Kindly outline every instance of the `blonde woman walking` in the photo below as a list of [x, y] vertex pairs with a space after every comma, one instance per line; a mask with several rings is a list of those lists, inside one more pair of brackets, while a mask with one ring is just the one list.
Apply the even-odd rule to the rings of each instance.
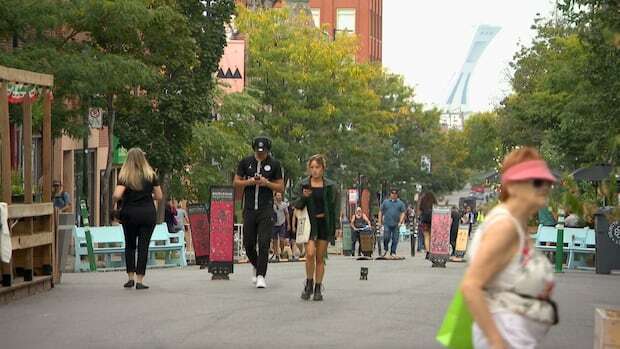
[[[156, 208], [154, 200], [158, 201], [162, 199], [162, 193], [156, 173], [151, 167], [146, 159], [144, 152], [138, 148], [133, 148], [128, 151], [127, 159], [120, 172], [117, 186], [113, 195], [113, 205], [116, 212], [121, 207], [118, 215], [125, 235], [125, 257], [128, 280], [124, 285], [125, 288], [132, 288], [135, 284], [136, 289], [148, 289], [149, 287], [143, 283], [147, 263], [149, 243], [156, 223]], [[137, 264], [136, 261], [136, 248], [138, 253]]]

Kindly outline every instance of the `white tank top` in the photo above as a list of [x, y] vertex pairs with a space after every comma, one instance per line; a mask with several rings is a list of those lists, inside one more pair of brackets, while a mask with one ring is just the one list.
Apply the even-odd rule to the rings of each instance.
[[539, 251], [531, 247], [527, 242], [528, 236], [519, 222], [504, 206], [498, 205], [490, 212], [485, 221], [476, 231], [468, 253], [469, 261], [473, 261], [482, 239], [492, 224], [503, 219], [510, 219], [516, 227], [519, 235], [519, 248], [507, 266], [490, 280], [485, 287], [488, 302], [492, 313], [506, 310], [520, 314], [537, 321], [548, 323], [553, 323], [554, 316], [553, 309], [548, 302], [537, 299], [524, 298], [518, 294], [536, 298], [541, 296], [548, 286], [553, 283], [553, 267], [546, 257]]

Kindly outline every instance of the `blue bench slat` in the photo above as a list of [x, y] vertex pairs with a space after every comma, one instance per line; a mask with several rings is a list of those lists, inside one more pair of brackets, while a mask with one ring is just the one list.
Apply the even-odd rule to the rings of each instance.
[[[589, 228], [573, 228], [565, 227], [563, 234], [563, 250], [569, 254], [568, 263], [568, 268], [574, 268], [575, 253], [586, 254], [595, 254], [596, 250], [595, 247], [596, 241], [595, 243], [596, 236], [594, 230]], [[540, 225], [535, 236], [536, 242], [536, 248], [543, 251], [548, 251], [552, 252], [556, 250], [557, 236], [557, 227], [545, 226]], [[551, 246], [546, 244], [553, 244]]]
[[[147, 264], [150, 266], [161, 266], [154, 263], [154, 256], [152, 252], [164, 252], [179, 251], [179, 258], [173, 258], [168, 254], [164, 266], [186, 266], [184, 233], [169, 233], [166, 224], [162, 224], [156, 225], [149, 246], [149, 260]], [[111, 261], [111, 254], [121, 254], [124, 261], [124, 234], [121, 224], [116, 226], [94, 227], [90, 227], [90, 231], [93, 243], [93, 250], [96, 255], [105, 255], [106, 268], [115, 269], [119, 267], [110, 264], [118, 264], [118, 261]], [[76, 248], [75, 271], [89, 270], [87, 261], [83, 261], [87, 255], [85, 231], [83, 227], [74, 227], [73, 234]], [[120, 245], [112, 247], [106, 246], [111, 244]], [[177, 242], [170, 242], [173, 237]]]

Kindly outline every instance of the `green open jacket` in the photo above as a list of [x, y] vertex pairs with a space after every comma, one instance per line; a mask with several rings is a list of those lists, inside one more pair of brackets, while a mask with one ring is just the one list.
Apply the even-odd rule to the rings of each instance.
[[[336, 183], [324, 177], [324, 187], [323, 196], [327, 229], [328, 241], [332, 242], [335, 238], [335, 232], [338, 226], [339, 208], [338, 202], [339, 203]], [[310, 218], [312, 235], [316, 235], [317, 229], [317, 220], [315, 216], [316, 209], [312, 197], [304, 198], [302, 191], [302, 186], [309, 185], [310, 179], [307, 177], [301, 180], [296, 191], [297, 199], [294, 203], [294, 207], [300, 209], [307, 207], [309, 216]]]

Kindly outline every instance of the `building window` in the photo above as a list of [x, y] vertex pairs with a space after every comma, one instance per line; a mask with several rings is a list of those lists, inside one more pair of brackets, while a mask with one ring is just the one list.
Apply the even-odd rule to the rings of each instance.
[[320, 27], [321, 26], [320, 17], [320, 8], [313, 8], [311, 9], [312, 17], [313, 21], [316, 27]]
[[336, 28], [336, 33], [355, 33], [356, 27], [356, 9], [347, 9], [341, 8], [337, 9]]

